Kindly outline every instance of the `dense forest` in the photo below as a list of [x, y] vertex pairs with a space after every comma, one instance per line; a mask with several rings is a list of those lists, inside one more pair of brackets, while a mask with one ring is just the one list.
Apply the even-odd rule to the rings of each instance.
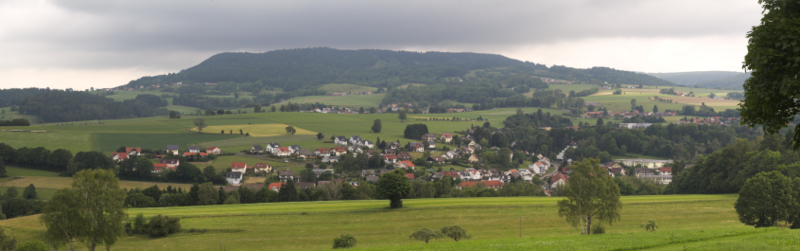
[[89, 120], [116, 119], [139, 117], [147, 117], [159, 115], [165, 115], [169, 113], [167, 110], [161, 107], [167, 106], [167, 101], [157, 96], [149, 94], [140, 94], [135, 99], [125, 100], [121, 102], [84, 92], [60, 91], [50, 91], [36, 94], [25, 98], [20, 102], [19, 111], [20, 114], [35, 115], [45, 122], [59, 122]]
[[[619, 128], [610, 122], [599, 125], [582, 125], [580, 130], [571, 129], [572, 123], [565, 117], [541, 112], [526, 114], [520, 111], [516, 114], [505, 119], [505, 127], [500, 130], [487, 127], [478, 127], [470, 134], [482, 145], [541, 153], [554, 159], [555, 155], [574, 142], [579, 147], [565, 151], [565, 157], [578, 161], [584, 158], [600, 158], [602, 162], [610, 161], [612, 156], [623, 156], [627, 154], [639, 154], [679, 160], [692, 160], [699, 156], [717, 151], [731, 144], [738, 138], [754, 140], [761, 134], [760, 130], [735, 124], [719, 126], [720, 125], [675, 124], [663, 125], [655, 124], [644, 129], [631, 129]], [[538, 129], [541, 127], [552, 127], [549, 131]]]
[[50, 90], [49, 88], [45, 89], [37, 88], [28, 88], [20, 89], [14, 88], [16, 89], [0, 89], [0, 107], [5, 107], [16, 106], [20, 105], [21, 101], [26, 97], [45, 92], [49, 92]]

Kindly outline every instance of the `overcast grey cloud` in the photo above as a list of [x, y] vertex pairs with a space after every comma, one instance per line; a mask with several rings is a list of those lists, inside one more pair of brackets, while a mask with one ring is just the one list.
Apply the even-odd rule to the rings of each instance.
[[39, 86], [84, 88], [118, 86], [141, 76], [175, 72], [192, 66], [213, 54], [230, 51], [260, 52], [278, 49], [323, 46], [346, 49], [370, 49], [460, 51], [502, 54], [512, 58], [551, 65], [556, 64], [578, 67], [606, 66], [626, 70], [654, 72], [719, 70], [740, 71], [741, 60], [746, 53], [746, 32], [760, 21], [761, 10], [756, 1], [713, 0], [705, 1], [587, 1], [575, 0], [541, 1], [234, 1], [221, 0], [201, 1], [86, 1], [0, 0], [0, 88]]

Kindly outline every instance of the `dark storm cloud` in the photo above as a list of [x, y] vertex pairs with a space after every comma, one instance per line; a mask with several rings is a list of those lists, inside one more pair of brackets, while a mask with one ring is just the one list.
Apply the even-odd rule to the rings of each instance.
[[744, 34], [752, 23], [752, 17], [761, 14], [749, 4], [737, 4], [732, 1], [639, 1], [400, 1], [393, 2], [374, 1], [214, 1], [57, 1], [58, 6], [79, 16], [88, 15], [91, 19], [77, 27], [64, 27], [69, 30], [78, 29], [73, 33], [40, 34], [32, 39], [43, 39], [60, 42], [72, 48], [111, 50], [189, 50], [212, 51], [241, 50], [262, 50], [316, 46], [328, 46], [340, 48], [381, 48], [463, 46], [499, 47], [601, 37], [678, 37], [729, 34]]

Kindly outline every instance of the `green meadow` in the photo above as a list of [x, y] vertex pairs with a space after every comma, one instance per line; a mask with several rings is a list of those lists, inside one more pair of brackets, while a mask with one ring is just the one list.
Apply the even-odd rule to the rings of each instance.
[[[392, 210], [384, 200], [270, 203], [160, 208], [146, 208], [128, 209], [129, 217], [141, 213], [148, 217], [160, 214], [181, 218], [182, 232], [163, 238], [152, 238], [138, 235], [124, 237], [112, 248], [116, 250], [187, 250], [210, 249], [241, 250], [315, 250], [330, 249], [334, 237], [347, 233], [354, 235], [358, 241], [357, 249], [378, 250], [620, 250], [651, 249], [674, 250], [687, 248], [693, 250], [738, 249], [787, 250], [800, 244], [800, 235], [797, 231], [776, 228], [756, 229], [739, 223], [733, 205], [736, 195], [676, 195], [672, 196], [622, 196], [623, 205], [620, 221], [606, 227], [606, 234], [584, 236], [558, 216], [555, 202], [563, 198], [545, 197], [461, 198], [404, 200], [404, 208]], [[447, 239], [432, 240], [430, 244], [408, 239], [411, 233], [422, 228], [436, 229], [457, 224], [473, 235], [471, 239], [457, 242]], [[36, 215], [1, 221], [1, 225], [20, 241], [36, 238], [43, 228]], [[647, 232], [639, 225], [653, 219], [660, 226], [656, 232]], [[206, 230], [205, 232], [190, 232], [191, 229]]]
[[[308, 96], [296, 97], [289, 100], [289, 102], [296, 103], [321, 103], [326, 105], [330, 105], [350, 107], [363, 107], [366, 109], [370, 107], [375, 107], [377, 108], [383, 99], [384, 94], [373, 94], [371, 95], [359, 95], [337, 96]], [[277, 103], [273, 106], [280, 107], [281, 104]]]
[[109, 152], [113, 152], [121, 146], [146, 148], [154, 150], [165, 149], [167, 145], [178, 145], [181, 151], [187, 151], [189, 146], [203, 142], [224, 140], [244, 137], [238, 134], [191, 134], [187, 133], [181, 134], [136, 134], [114, 133], [98, 133], [94, 136], [97, 151]]

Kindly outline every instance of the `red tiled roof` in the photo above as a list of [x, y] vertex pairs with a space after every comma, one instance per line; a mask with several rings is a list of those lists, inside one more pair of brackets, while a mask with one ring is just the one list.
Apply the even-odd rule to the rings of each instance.
[[663, 172], [671, 172], [671, 167], [662, 167], [658, 169], [660, 170], [658, 171]]
[[401, 161], [400, 163], [404, 165], [406, 167], [415, 167], [415, 165], [410, 161]]
[[116, 152], [111, 154], [113, 155], [111, 156], [118, 156], [119, 159], [127, 159], [128, 157], [128, 153], [122, 152]]
[[414, 179], [415, 177], [413, 173], [406, 173], [405, 176], [410, 179]]
[[206, 151], [213, 151], [219, 149], [218, 147], [210, 147], [206, 148]]
[[387, 159], [396, 159], [397, 157], [393, 154], [386, 154], [383, 156]]
[[126, 152], [136, 151], [137, 152], [141, 152], [141, 148], [139, 147], [127, 147], [126, 150]]
[[244, 162], [235, 162], [231, 163], [231, 168], [234, 169], [239, 169], [246, 168], [247, 164]]
[[277, 150], [281, 152], [291, 152], [288, 147], [278, 147]]
[[283, 184], [284, 183], [270, 183], [269, 188], [271, 190], [275, 189], [276, 187], [279, 191], [280, 190]]
[[556, 172], [551, 178], [551, 182], [555, 182], [562, 179], [566, 181], [568, 180], [568, 176], [559, 172]]

